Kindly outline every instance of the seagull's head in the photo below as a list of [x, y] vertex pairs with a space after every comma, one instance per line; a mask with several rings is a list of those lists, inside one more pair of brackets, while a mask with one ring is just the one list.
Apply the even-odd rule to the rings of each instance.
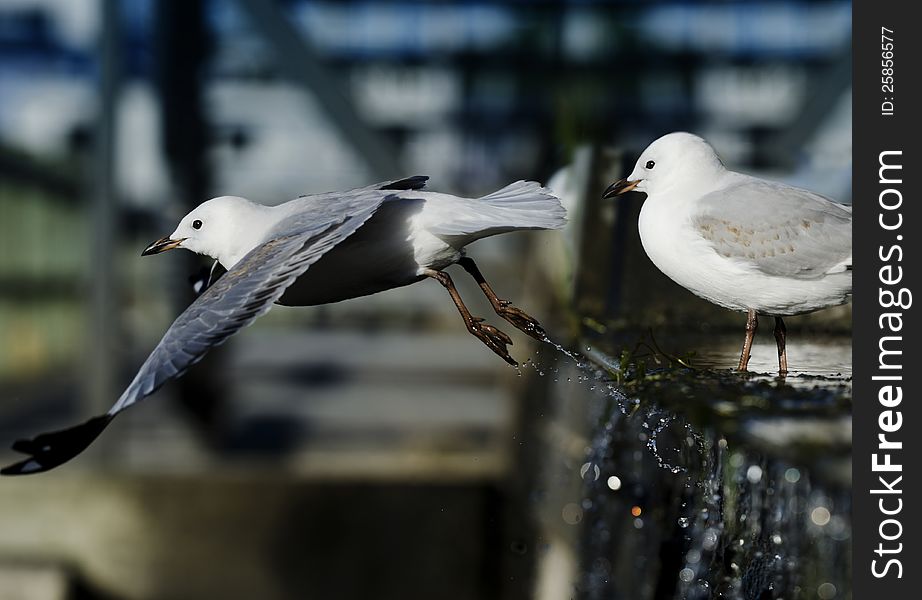
[[674, 132], [658, 138], [646, 148], [637, 161], [632, 172], [627, 178], [616, 181], [604, 191], [603, 198], [611, 198], [630, 191], [644, 192], [649, 195], [672, 188], [692, 190], [701, 186], [702, 182], [711, 182], [724, 168], [715, 150], [701, 137], [685, 132]]
[[152, 243], [142, 252], [142, 256], [157, 254], [170, 250], [181, 248], [216, 259], [228, 269], [259, 243], [264, 233], [264, 228], [260, 227], [266, 207], [251, 202], [244, 198], [233, 196], [221, 196], [206, 201], [183, 217], [173, 233]]

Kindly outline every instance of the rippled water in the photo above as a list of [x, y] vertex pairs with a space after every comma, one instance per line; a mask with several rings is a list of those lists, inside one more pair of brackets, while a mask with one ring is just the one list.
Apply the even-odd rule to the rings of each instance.
[[[850, 378], [852, 373], [851, 346], [840, 339], [833, 338], [815, 339], [799, 339], [792, 335], [787, 348], [790, 369], [789, 377], [793, 379], [805, 379], [807, 383], [820, 377], [834, 378], [845, 380]], [[723, 337], [717, 340], [713, 347], [700, 348], [696, 353], [694, 364], [703, 368], [726, 369], [735, 366], [739, 358], [741, 340]], [[756, 342], [753, 347], [749, 368], [753, 373], [775, 376], [778, 368], [776, 349], [774, 343]]]

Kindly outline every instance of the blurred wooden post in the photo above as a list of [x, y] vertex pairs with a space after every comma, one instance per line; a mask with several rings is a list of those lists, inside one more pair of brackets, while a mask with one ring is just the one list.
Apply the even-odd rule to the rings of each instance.
[[606, 187], [619, 176], [621, 168], [621, 151], [591, 147], [588, 151], [576, 153], [571, 172], [576, 179], [574, 190], [578, 190], [578, 208], [576, 214], [579, 229], [573, 294], [575, 310], [578, 315], [603, 321], [607, 315], [615, 314], [619, 300], [620, 279], [622, 275], [622, 257], [619, 251], [620, 237], [616, 229], [624, 219], [618, 219], [618, 206], [616, 201], [600, 199]]

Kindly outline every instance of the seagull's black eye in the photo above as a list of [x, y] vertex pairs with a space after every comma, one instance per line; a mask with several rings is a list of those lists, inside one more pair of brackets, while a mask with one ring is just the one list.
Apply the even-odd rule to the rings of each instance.
[[652, 160], [648, 160], [645, 166], [646, 169], [653, 169], [655, 166], [655, 162]]
[[192, 224], [193, 229], [200, 230], [203, 224], [201, 220], [194, 220]]

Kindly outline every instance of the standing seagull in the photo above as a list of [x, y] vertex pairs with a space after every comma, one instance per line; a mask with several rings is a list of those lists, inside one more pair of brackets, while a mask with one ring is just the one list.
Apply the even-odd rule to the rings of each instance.
[[510, 364], [516, 364], [507, 351], [511, 338], [468, 312], [445, 268], [457, 262], [474, 277], [499, 316], [532, 337], [544, 340], [544, 333], [537, 321], [506, 301], [498, 298], [471, 259], [464, 255], [464, 246], [481, 238], [512, 231], [561, 228], [567, 219], [558, 199], [535, 182], [519, 181], [482, 198], [472, 199], [421, 191], [428, 177], [413, 177], [354, 190], [301, 197], [276, 207], [259, 205], [238, 197], [219, 197], [206, 201], [183, 218], [174, 232], [148, 246], [141, 255], [155, 254], [180, 247], [214, 258], [228, 272], [212, 284], [175, 320], [116, 403], [105, 413], [77, 426], [16, 442], [12, 448], [30, 457], [0, 471], [4, 475], [35, 473], [52, 469], [82, 452], [118, 413], [153, 393], [166, 382], [181, 375], [213, 348], [269, 310], [274, 302], [295, 307], [322, 304], [362, 296], [432, 278], [447, 288], [469, 331]]
[[657, 139], [642, 153], [629, 177], [613, 183], [602, 196], [608, 199], [633, 190], [647, 193], [638, 222], [642, 246], [655, 265], [674, 281], [703, 298], [728, 309], [747, 312], [746, 335], [737, 369], [746, 371], [759, 314], [776, 317], [774, 330], [781, 374], [788, 372], [783, 316], [803, 314], [847, 302], [852, 288], [851, 209], [812, 192], [727, 170], [712, 147], [703, 138], [679, 131]]

